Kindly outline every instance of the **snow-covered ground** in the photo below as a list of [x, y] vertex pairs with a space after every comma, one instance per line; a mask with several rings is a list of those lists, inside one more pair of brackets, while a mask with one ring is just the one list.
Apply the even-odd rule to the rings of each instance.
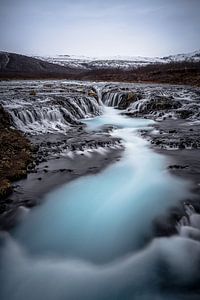
[[122, 57], [124, 56], [105, 57], [101, 58], [97, 57], [89, 57], [83, 56], [67, 55], [47, 56], [45, 57], [37, 56], [35, 57], [46, 61], [64, 66], [76, 68], [87, 69], [115, 68], [125, 69], [134, 68], [141, 66], [158, 63], [181, 62], [185, 61], [190, 62], [200, 62], [200, 50], [194, 52], [186, 54], [182, 54], [174, 55], [169, 56], [160, 58], [158, 57], [144, 57], [136, 56]]

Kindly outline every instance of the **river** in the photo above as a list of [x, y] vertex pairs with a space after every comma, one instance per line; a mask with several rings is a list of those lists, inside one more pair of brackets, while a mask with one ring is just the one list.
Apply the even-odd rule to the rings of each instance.
[[153, 238], [153, 222], [156, 217], [166, 213], [168, 209], [189, 195], [189, 183], [171, 175], [167, 170], [168, 160], [151, 149], [148, 142], [141, 137], [138, 131], [141, 129], [152, 130], [153, 120], [129, 118], [121, 115], [120, 112], [111, 107], [104, 107], [103, 115], [83, 120], [87, 125], [87, 130], [97, 130], [102, 126], [109, 124], [115, 127], [111, 134], [122, 139], [125, 149], [121, 160], [113, 164], [98, 174], [82, 177], [71, 182], [63, 185], [47, 194], [42, 204], [28, 212], [19, 225], [9, 234], [1, 234], [0, 300], [7, 300], [119, 300], [165, 300], [199, 299], [197, 293], [185, 292], [195, 277], [199, 279], [198, 271], [196, 263], [200, 254], [199, 242], [179, 236], [168, 238]]

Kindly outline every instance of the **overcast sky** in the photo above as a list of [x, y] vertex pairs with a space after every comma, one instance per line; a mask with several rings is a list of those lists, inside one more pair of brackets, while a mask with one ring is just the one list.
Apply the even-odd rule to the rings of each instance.
[[131, 56], [137, 55], [146, 56], [166, 56], [164, 55], [188, 52], [200, 49], [200, 0], [100, 0], [102, 1], [93, 0], [0, 0], [0, 46], [1, 50], [26, 54], [43, 55], [68, 54], [94, 56], [116, 56], [114, 55]]

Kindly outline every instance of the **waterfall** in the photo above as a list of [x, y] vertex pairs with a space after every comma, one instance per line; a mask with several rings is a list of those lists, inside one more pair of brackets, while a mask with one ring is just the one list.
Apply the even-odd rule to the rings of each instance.
[[105, 105], [108, 106], [115, 107], [119, 107], [119, 106], [123, 99], [124, 94], [119, 92], [106, 92], [108, 93], [104, 93], [103, 96], [102, 100]]
[[103, 106], [102, 97], [102, 85], [94, 85], [94, 89], [96, 92], [99, 105]]
[[34, 134], [52, 132], [65, 132], [70, 126], [80, 124], [80, 120], [96, 116], [102, 114], [103, 105], [125, 110], [129, 113], [137, 115], [139, 113], [152, 115], [158, 118], [170, 117], [177, 118], [185, 118], [193, 122], [199, 122], [200, 116], [199, 94], [197, 90], [192, 91], [174, 87], [173, 88], [157, 86], [144, 86], [125, 84], [114, 84], [96, 83], [92, 84], [87, 82], [81, 83], [76, 82], [52, 81], [51, 84], [43, 82], [35, 82], [30, 81], [26, 82], [1, 83], [0, 98], [0, 102], [4, 108], [11, 116], [13, 120], [13, 124], [22, 131]]
[[13, 120], [14, 125], [20, 130], [24, 132], [28, 132], [32, 134], [47, 133], [47, 132], [64, 131], [72, 125], [80, 124], [80, 119], [95, 116], [101, 114], [101, 107], [95, 98], [93, 97], [82, 95], [72, 95], [62, 96], [52, 95], [54, 96], [42, 97], [37, 97], [33, 99], [31, 97], [27, 99], [23, 98], [9, 98], [3, 99], [2, 104], [4, 108], [11, 116]]
[[148, 105], [150, 102], [150, 100], [148, 99], [141, 99], [143, 100], [139, 100], [131, 104], [129, 108], [127, 109], [130, 110], [133, 112], [143, 112], [147, 110]]
[[176, 87], [171, 88], [169, 87], [149, 85], [144, 85], [142, 86], [134, 84], [130, 85], [126, 84], [122, 85], [112, 84], [102, 86], [102, 101], [105, 105], [117, 108], [127, 110], [125, 111], [134, 115], [143, 114], [152, 115], [159, 119], [162, 111], [162, 118], [182, 118], [187, 119], [193, 122], [199, 122], [200, 116], [199, 91], [194, 89], [193, 91], [184, 88]]

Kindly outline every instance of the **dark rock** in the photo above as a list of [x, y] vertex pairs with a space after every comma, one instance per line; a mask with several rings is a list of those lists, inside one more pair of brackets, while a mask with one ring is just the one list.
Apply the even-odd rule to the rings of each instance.
[[168, 166], [168, 169], [184, 169], [190, 167], [187, 165], [172, 165]]
[[183, 142], [179, 144], [179, 149], [185, 149], [185, 144]]
[[169, 133], [172, 134], [177, 133], [177, 130], [173, 129], [174, 130], [169, 130]]
[[181, 109], [180, 108], [177, 112], [182, 119], [186, 119], [192, 115], [193, 115], [193, 111], [191, 110]]

